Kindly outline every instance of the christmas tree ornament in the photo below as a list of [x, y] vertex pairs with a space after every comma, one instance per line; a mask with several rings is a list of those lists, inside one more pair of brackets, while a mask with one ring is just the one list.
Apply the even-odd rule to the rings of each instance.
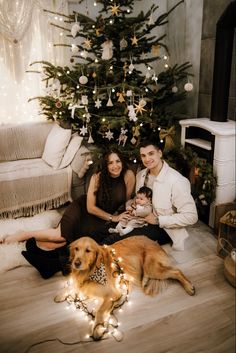
[[134, 66], [132, 62], [131, 63], [129, 66], [129, 73], [132, 73], [135, 67]]
[[120, 7], [115, 4], [112, 6], [111, 5], [111, 9], [110, 9], [113, 16], [118, 16], [120, 12], [121, 12]]
[[96, 35], [96, 36], [100, 36], [102, 34], [103, 30], [103, 28], [99, 27], [101, 28], [97, 28], [95, 29]]
[[81, 103], [84, 105], [88, 105], [88, 96], [86, 95], [82, 95], [81, 98]]
[[127, 40], [126, 42], [125, 38], [122, 38], [120, 41], [120, 49], [125, 49], [128, 45]]
[[170, 150], [173, 149], [174, 145], [174, 141], [173, 139], [175, 135], [175, 127], [173, 126], [168, 129], [164, 129], [162, 128], [159, 133], [159, 136], [162, 141], [165, 140], [165, 148], [166, 150]]
[[117, 94], [116, 94], [118, 97], [118, 102], [122, 103], [125, 102], [124, 95], [126, 95], [122, 92], [117, 92]]
[[138, 140], [134, 137], [132, 137], [131, 142], [134, 146], [135, 145], [137, 141]]
[[59, 101], [58, 100], [55, 104], [56, 108], [60, 109], [62, 107], [62, 103]]
[[73, 44], [71, 46], [71, 51], [74, 55], [75, 54], [79, 52], [79, 49], [77, 45]]
[[187, 91], [188, 92], [193, 90], [193, 86], [191, 82], [190, 84], [189, 82], [185, 84], [184, 87], [185, 91]]
[[93, 144], [94, 142], [92, 135], [92, 128], [90, 128], [88, 129], [89, 133], [88, 143], [89, 143]]
[[138, 44], [138, 38], [134, 35], [131, 39], [131, 43], [132, 45], [137, 46]]
[[178, 91], [178, 87], [177, 86], [173, 86], [171, 90], [172, 90], [173, 93], [177, 93]]
[[110, 60], [113, 56], [113, 44], [112, 40], [106, 40], [102, 45], [102, 60]]
[[152, 10], [150, 17], [149, 18], [148, 25], [150, 26], [155, 24], [155, 22], [153, 18], [153, 12]]
[[55, 78], [54, 77], [52, 85], [52, 89], [60, 89], [61, 85], [59, 79]]
[[152, 45], [151, 50], [151, 54], [154, 56], [158, 56], [159, 54], [160, 49], [160, 45]]
[[80, 133], [83, 137], [84, 136], [86, 135], [88, 131], [87, 126], [86, 128], [83, 124], [82, 128], [80, 128]]
[[82, 28], [83, 27], [81, 27], [79, 22], [77, 22], [73, 24], [71, 29], [71, 33], [73, 37], [74, 38], [75, 38], [77, 34]]
[[125, 130], [122, 126], [121, 131], [119, 137], [117, 140], [118, 141], [118, 145], [121, 145], [121, 143], [123, 147], [124, 147], [128, 137], [126, 134], [128, 131], [126, 128]]
[[106, 138], [110, 141], [111, 139], [115, 139], [114, 138], [113, 134], [114, 135], [113, 131], [112, 133], [110, 129], [106, 132], [105, 133], [105, 138]]
[[88, 49], [90, 49], [92, 46], [92, 41], [91, 40], [87, 38], [83, 43], [84, 46]]
[[95, 106], [98, 110], [102, 105], [102, 102], [98, 97], [97, 100], [95, 102]]
[[156, 84], [157, 84], [158, 78], [155, 73], [154, 73], [152, 77], [152, 79], [155, 83]]
[[132, 90], [127, 90], [126, 92], [126, 96], [129, 97], [131, 97], [133, 93]]
[[79, 80], [80, 84], [84, 84], [83, 85], [87, 84], [88, 80], [87, 76], [83, 75], [81, 76], [80, 76]]
[[88, 108], [89, 107], [85, 106], [85, 111], [86, 111], [85, 115], [86, 119], [86, 123], [89, 123], [90, 121], [91, 115], [88, 110]]
[[95, 78], [97, 77], [97, 75], [95, 71], [92, 73], [92, 77]]
[[113, 103], [111, 99], [111, 92], [109, 92], [109, 98], [107, 104], [105, 105], [109, 107], [113, 106]]
[[135, 137], [139, 137], [140, 135], [140, 126], [138, 125], [132, 128], [134, 138]]
[[83, 57], [85, 60], [88, 56], [88, 52], [85, 50], [81, 51], [81, 55], [80, 53], [81, 57]]
[[140, 100], [138, 104], [134, 104], [135, 108], [134, 107], [136, 114], [141, 113], [139, 114], [143, 114], [144, 111], [148, 111], [145, 109], [144, 108], [145, 105], [142, 104], [142, 100], [141, 102]]
[[145, 99], [143, 98], [141, 98], [141, 100], [139, 102], [140, 105], [144, 107], [147, 103]]
[[136, 122], [137, 120], [136, 111], [135, 113], [134, 107], [133, 105], [129, 105], [128, 108], [128, 112], [129, 120], [132, 121]]
[[71, 111], [71, 118], [74, 119], [75, 109], [83, 108], [85, 107], [79, 104], [73, 104], [75, 105], [71, 104], [68, 106], [69, 111], [70, 109]]

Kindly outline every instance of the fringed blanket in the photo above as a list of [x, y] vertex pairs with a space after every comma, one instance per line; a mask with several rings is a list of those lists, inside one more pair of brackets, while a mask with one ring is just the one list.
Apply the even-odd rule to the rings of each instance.
[[71, 200], [71, 188], [72, 172], [71, 167], [55, 170], [49, 166], [40, 158], [21, 160], [0, 163], [0, 167], [1, 171], [0, 176], [0, 218], [14, 218], [31, 216], [40, 212], [61, 206], [62, 205]]

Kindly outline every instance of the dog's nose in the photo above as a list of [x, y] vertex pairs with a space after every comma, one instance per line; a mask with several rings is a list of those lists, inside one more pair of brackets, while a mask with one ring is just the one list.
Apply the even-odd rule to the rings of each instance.
[[81, 260], [80, 259], [76, 259], [76, 261], [74, 263], [75, 267], [78, 268], [79, 268], [81, 264]]

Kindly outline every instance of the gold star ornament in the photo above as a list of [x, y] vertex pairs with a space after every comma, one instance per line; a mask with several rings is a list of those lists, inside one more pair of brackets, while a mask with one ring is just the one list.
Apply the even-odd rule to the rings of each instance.
[[131, 44], [134, 45], [138, 45], [138, 38], [134, 35], [135, 36], [131, 38]]
[[92, 47], [92, 41], [91, 40], [87, 38], [84, 42], [85, 43], [83, 43], [86, 48], [89, 49]]
[[121, 11], [119, 7], [120, 6], [117, 6], [116, 4], [111, 7], [111, 12], [113, 16], [118, 16], [118, 15]]
[[138, 113], [142, 114], [144, 111], [148, 111], [143, 107], [146, 105], [146, 101], [145, 104], [143, 100], [140, 100], [138, 104], [134, 104], [135, 108], [134, 109], [137, 115]]

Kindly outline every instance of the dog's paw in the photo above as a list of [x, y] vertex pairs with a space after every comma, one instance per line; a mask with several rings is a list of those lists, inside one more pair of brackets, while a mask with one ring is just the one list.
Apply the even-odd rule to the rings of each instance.
[[60, 303], [66, 300], [67, 296], [65, 293], [61, 293], [57, 295], [54, 297], [54, 302], [56, 303]]
[[99, 323], [97, 324], [95, 324], [93, 330], [92, 334], [92, 338], [95, 340], [99, 340], [103, 337], [107, 330], [107, 328], [103, 325], [105, 324]]
[[195, 295], [195, 287], [191, 284], [193, 283], [189, 283], [189, 284], [185, 286], [185, 289], [188, 294], [192, 296]]

